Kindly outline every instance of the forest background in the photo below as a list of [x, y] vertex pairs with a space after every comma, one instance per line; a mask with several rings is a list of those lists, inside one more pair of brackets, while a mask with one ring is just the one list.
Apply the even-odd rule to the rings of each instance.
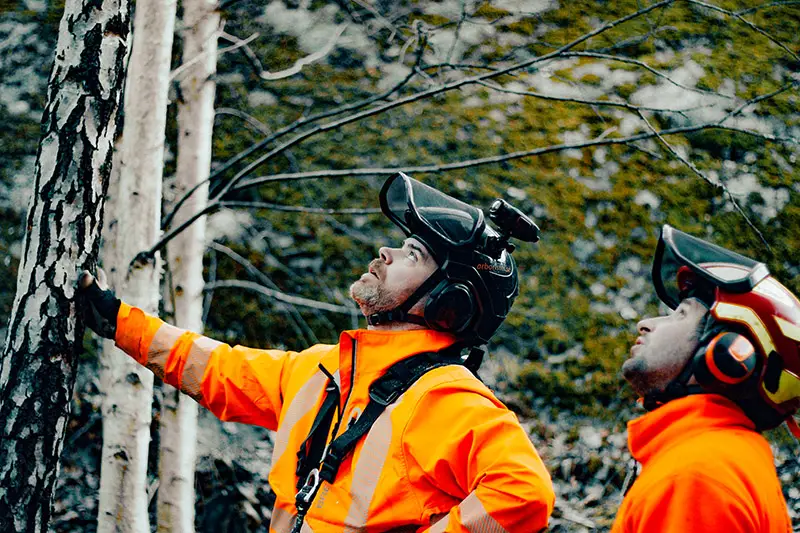
[[[481, 376], [520, 417], [553, 474], [559, 498], [552, 525], [555, 531], [607, 530], [629, 466], [624, 422], [639, 413], [618, 372], [633, 339], [636, 320], [660, 312], [648, 271], [661, 225], [666, 223], [764, 261], [779, 280], [800, 295], [800, 173], [799, 169], [800, 2], [673, 1], [534, 65], [452, 90], [435, 91], [437, 87], [547, 54], [611, 21], [645, 9], [654, 3], [635, 0], [609, 2], [528, 0], [466, 1], [226, 1], [219, 7], [224, 25], [219, 34], [211, 192], [220, 191], [230, 177], [231, 158], [296, 121], [374, 97], [378, 104], [429, 91], [429, 96], [313, 135], [257, 167], [208, 219], [205, 271], [204, 333], [223, 342], [298, 350], [314, 343], [335, 343], [340, 330], [364, 325], [346, 291], [381, 247], [402, 237], [377, 211], [377, 192], [389, 169], [401, 169], [466, 202], [486, 207], [501, 196], [534, 217], [543, 230], [538, 245], [521, 244], [514, 255], [520, 268], [521, 292], [509, 317], [492, 342]], [[1, 0], [0, 15], [0, 260], [7, 273], [0, 277], [0, 325], [5, 326], [12, 304], [49, 75], [64, 3], [45, 0]], [[218, 422], [201, 412], [198, 439], [196, 527], [198, 531], [266, 531], [271, 504], [267, 480], [272, 435], [258, 428]], [[57, 531], [95, 531], [102, 423], [96, 339], [86, 336], [58, 480], [53, 528]], [[800, 526], [800, 466], [795, 445], [781, 428], [769, 435], [795, 526]], [[182, 96], [176, 82], [171, 90], [165, 156], [164, 213], [175, 207], [176, 103]], [[156, 388], [151, 446], [150, 498], [156, 491], [160, 388]], [[181, 26], [177, 27], [173, 68], [180, 67]], [[321, 304], [279, 299], [275, 291]], [[267, 151], [262, 147], [233, 170]]]

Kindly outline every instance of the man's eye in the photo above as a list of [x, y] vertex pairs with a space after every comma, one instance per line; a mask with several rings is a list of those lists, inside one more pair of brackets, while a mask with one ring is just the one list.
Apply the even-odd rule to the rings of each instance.
[[412, 250], [411, 249], [408, 253], [408, 256], [411, 260], [416, 262], [417, 260], [417, 258], [414, 251]]

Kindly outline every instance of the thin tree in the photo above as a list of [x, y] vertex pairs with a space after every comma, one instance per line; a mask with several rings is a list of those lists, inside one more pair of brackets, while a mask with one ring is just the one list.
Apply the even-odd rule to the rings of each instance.
[[[183, 66], [180, 71], [180, 98], [178, 102], [178, 152], [176, 182], [176, 193], [181, 195], [198, 184], [204, 184], [192, 198], [192, 211], [204, 209], [207, 197], [207, 179], [210, 173], [215, 89], [214, 75], [217, 61], [217, 41], [220, 19], [216, 0], [185, 0], [183, 6]], [[160, 443], [158, 509], [158, 532], [189, 533], [194, 531], [195, 503], [194, 482], [197, 424], [197, 404], [192, 398], [180, 394], [178, 390], [165, 384], [160, 423]], [[200, 220], [171, 243], [167, 250], [171, 284], [175, 325], [194, 331], [203, 331], [203, 257], [206, 246], [204, 220]]]
[[[114, 246], [108, 253], [112, 266], [110, 282], [121, 299], [149, 312], [158, 312], [160, 272], [156, 260], [128, 265], [138, 249], [159, 234], [162, 192], [162, 172], [171, 51], [175, 21], [176, 2], [143, 0], [136, 4], [133, 41], [124, 107], [125, 115], [115, 213], [116, 223], [106, 238]], [[105, 395], [103, 405], [103, 443], [98, 511], [98, 533], [118, 532], [149, 533], [147, 478], [147, 462], [150, 432], [153, 375], [115, 348], [103, 354], [101, 381]]]
[[35, 168], [34, 193], [28, 211], [27, 228], [17, 283], [17, 290], [0, 363], [0, 531], [47, 532], [54, 489], [75, 380], [77, 354], [81, 352], [84, 327], [78, 316], [75, 300], [77, 271], [95, 268], [107, 188], [125, 70], [130, 24], [128, 0], [67, 1], [60, 25], [58, 42], [42, 124], [42, 134]]

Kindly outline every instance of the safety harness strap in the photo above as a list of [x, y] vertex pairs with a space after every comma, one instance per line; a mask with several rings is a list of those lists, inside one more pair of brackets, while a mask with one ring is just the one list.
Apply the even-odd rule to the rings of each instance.
[[331, 381], [326, 389], [327, 394], [315, 418], [308, 436], [301, 445], [297, 454], [298, 460], [296, 475], [298, 476], [297, 489], [300, 490], [311, 470], [322, 461], [325, 448], [334, 413], [338, 404], [339, 392], [335, 382]]
[[369, 402], [361, 415], [350, 428], [328, 445], [327, 452], [325, 446], [330, 430], [334, 411], [339, 401], [339, 391], [332, 379], [325, 399], [315, 418], [308, 436], [303, 443], [298, 453], [297, 482], [298, 491], [295, 503], [298, 513], [292, 532], [299, 531], [306, 513], [318, 490], [322, 480], [332, 483], [343, 461], [352, 451], [358, 442], [370, 429], [386, 408], [393, 403], [418, 380], [429, 371], [444, 366], [463, 363], [460, 353], [460, 346], [453, 346], [441, 352], [423, 352], [396, 363], [388, 369], [386, 373], [371, 384], [369, 390]]

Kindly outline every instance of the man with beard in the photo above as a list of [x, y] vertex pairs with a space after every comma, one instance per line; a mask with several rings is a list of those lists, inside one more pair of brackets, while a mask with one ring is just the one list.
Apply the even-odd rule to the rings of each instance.
[[369, 328], [342, 332], [337, 345], [317, 345], [298, 353], [231, 346], [171, 326], [117, 300], [84, 272], [79, 284], [84, 294], [87, 324], [172, 385], [181, 389], [223, 420], [255, 424], [277, 431], [269, 481], [276, 496], [270, 533], [415, 532], [435, 533], [475, 531], [528, 533], [545, 529], [555, 502], [549, 474], [517, 419], [474, 374], [483, 354], [477, 347], [486, 343], [504, 319], [518, 293], [518, 280], [509, 237], [537, 241], [538, 229], [526, 216], [499, 199], [489, 213], [499, 232], [486, 224], [482, 211], [454, 199], [401, 173], [384, 183], [380, 197], [383, 212], [408, 236], [399, 248], [381, 248], [365, 274], [351, 286], [350, 293], [368, 319]]
[[623, 375], [643, 400], [649, 413], [628, 423], [629, 447], [634, 458], [641, 463], [641, 472], [623, 501], [611, 533], [690, 533], [697, 532], [752, 533], [791, 533], [791, 525], [769, 444], [760, 433], [786, 422], [794, 434], [800, 436], [794, 416], [800, 406], [800, 301], [773, 277], [763, 264], [664, 225], [653, 265], [653, 281], [660, 300], [675, 311], [669, 315], [640, 321], [637, 328], [639, 335], [623, 368]]

